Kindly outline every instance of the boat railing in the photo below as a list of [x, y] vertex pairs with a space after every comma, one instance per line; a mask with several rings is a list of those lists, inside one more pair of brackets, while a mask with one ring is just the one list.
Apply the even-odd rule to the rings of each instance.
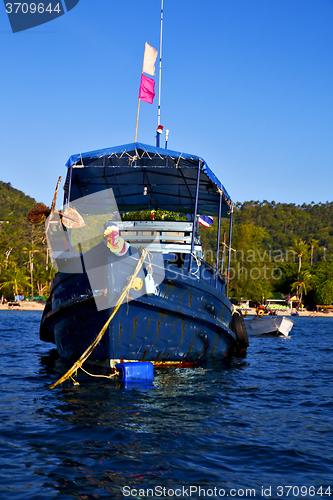
[[189, 222], [165, 221], [122, 221], [121, 226], [120, 233], [124, 239], [129, 242], [148, 241], [153, 241], [157, 239], [161, 242], [172, 242], [188, 244], [191, 244], [191, 239], [193, 224]]
[[[120, 231], [120, 236], [134, 247], [144, 246], [149, 247], [149, 251], [154, 252], [159, 252], [165, 254], [189, 254], [191, 251], [191, 241], [192, 237], [193, 223], [182, 221], [149, 221], [134, 220], [130, 221], [109, 221], [105, 226], [109, 226], [114, 224], [119, 226]], [[202, 256], [202, 249], [199, 237], [195, 238], [194, 253], [198, 258]]]

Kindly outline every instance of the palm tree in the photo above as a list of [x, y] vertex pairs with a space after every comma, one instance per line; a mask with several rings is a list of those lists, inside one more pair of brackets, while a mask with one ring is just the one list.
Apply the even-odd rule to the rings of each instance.
[[43, 294], [48, 292], [51, 283], [55, 275], [55, 270], [51, 265], [48, 270], [45, 270], [44, 266], [39, 264], [36, 264], [34, 268], [35, 280], [37, 287], [39, 297], [40, 296], [44, 295]]
[[298, 275], [299, 275], [301, 270], [301, 266], [302, 258], [307, 256], [308, 250], [308, 246], [305, 240], [299, 239], [300, 240], [295, 240], [294, 245], [295, 252], [298, 257], [299, 262], [298, 271]]
[[27, 287], [31, 287], [29, 281], [29, 277], [22, 268], [19, 268], [14, 264], [7, 269], [4, 275], [3, 280], [0, 286], [0, 290], [6, 288], [13, 288], [14, 295], [19, 295], [19, 291], [24, 291]]
[[312, 288], [312, 276], [309, 271], [306, 270], [301, 273], [300, 274], [297, 281], [293, 283], [291, 289], [292, 291], [296, 289], [297, 291], [297, 298], [298, 296], [298, 292], [300, 292], [299, 301], [299, 306], [302, 302], [302, 294], [306, 295], [308, 291]]
[[313, 239], [314, 238], [310, 239], [309, 244], [308, 242], [311, 252], [310, 264], [312, 267], [313, 263], [313, 254], [314, 248], [318, 246], [319, 240]]

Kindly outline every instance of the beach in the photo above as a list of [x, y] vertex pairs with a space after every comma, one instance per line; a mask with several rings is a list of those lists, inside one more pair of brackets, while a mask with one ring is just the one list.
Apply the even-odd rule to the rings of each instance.
[[[46, 304], [38, 303], [32, 303], [27, 301], [23, 301], [19, 302], [20, 306], [10, 306], [7, 304], [0, 304], [0, 310], [11, 310], [34, 311], [43, 311]], [[304, 317], [333, 317], [333, 311], [328, 312], [318, 311], [320, 312], [303, 310], [302, 311], [298, 311], [298, 315]], [[247, 310], [241, 310], [244, 316], [256, 315], [256, 308], [251, 308]], [[276, 314], [278, 316], [292, 316], [289, 311], [277, 311]]]
[[8, 303], [4, 304], [0, 304], [0, 310], [12, 310], [33, 311], [43, 311], [45, 306], [45, 304], [34, 302], [33, 303], [26, 301], [20, 301], [18, 306], [16, 305], [12, 306], [8, 305]]
[[[309, 311], [305, 309], [303, 310], [299, 310], [298, 312], [298, 316], [307, 317], [333, 317], [333, 312], [313, 311]], [[276, 315], [279, 316], [288, 316], [293, 317], [290, 312], [290, 310], [286, 310], [288, 311], [276, 311]], [[254, 315], [256, 315], [256, 309], [254, 308], [250, 308], [248, 309], [247, 310], [247, 316]], [[242, 309], [241, 308], [244, 317], [245, 316], [246, 310]], [[267, 316], [266, 313], [265, 316]]]

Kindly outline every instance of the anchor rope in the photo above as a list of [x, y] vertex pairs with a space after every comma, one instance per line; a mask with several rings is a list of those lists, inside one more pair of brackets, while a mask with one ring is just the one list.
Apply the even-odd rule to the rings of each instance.
[[129, 283], [124, 287], [122, 292], [115, 306], [114, 307], [110, 316], [93, 342], [91, 344], [81, 356], [73, 365], [59, 380], [52, 384], [49, 388], [52, 389], [58, 385], [62, 383], [69, 378], [72, 378], [72, 374], [78, 370], [91, 354], [102, 338], [108, 327], [111, 321], [114, 317], [123, 301], [125, 297], [128, 297], [129, 291], [144, 262], [146, 256], [148, 252], [145, 248], [140, 247], [139, 249], [142, 252], [139, 260], [133, 274], [129, 278]]

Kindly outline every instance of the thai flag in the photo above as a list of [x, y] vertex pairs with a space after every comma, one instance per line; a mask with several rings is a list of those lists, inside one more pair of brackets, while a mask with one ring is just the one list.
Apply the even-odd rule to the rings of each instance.
[[209, 216], [199, 215], [199, 223], [204, 226], [209, 228], [213, 223], [214, 222], [214, 218], [211, 216]]

